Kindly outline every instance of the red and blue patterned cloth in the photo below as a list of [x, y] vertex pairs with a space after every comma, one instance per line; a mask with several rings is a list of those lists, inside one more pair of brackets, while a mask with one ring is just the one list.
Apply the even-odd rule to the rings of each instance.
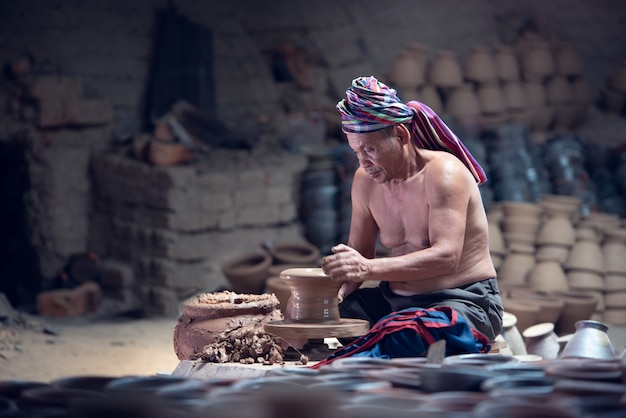
[[342, 99], [337, 105], [342, 117], [342, 130], [347, 133], [366, 133], [382, 129], [391, 125], [402, 123], [409, 123], [412, 136], [417, 146], [424, 149], [446, 151], [458, 157], [472, 173], [479, 185], [487, 181], [485, 172], [461, 141], [448, 127], [432, 109], [425, 104], [417, 101], [411, 101], [406, 104], [400, 101], [395, 90], [389, 87], [372, 76], [355, 78], [350, 86], [346, 91], [346, 99]]
[[487, 353], [491, 347], [488, 338], [480, 332], [470, 326], [454, 309], [446, 306], [429, 308], [410, 308], [389, 314], [380, 320], [364, 335], [358, 338], [353, 342], [337, 350], [327, 358], [310, 367], [314, 369], [327, 365], [338, 359], [351, 356], [381, 358], [419, 357], [425, 356], [430, 345], [436, 341], [442, 339], [446, 340], [446, 356], [473, 353]]

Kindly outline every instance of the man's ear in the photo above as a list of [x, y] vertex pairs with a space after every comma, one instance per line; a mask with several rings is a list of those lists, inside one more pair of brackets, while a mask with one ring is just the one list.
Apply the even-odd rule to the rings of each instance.
[[396, 125], [396, 135], [398, 139], [402, 144], [409, 143], [411, 138], [411, 136], [408, 128], [403, 124], [400, 124]]

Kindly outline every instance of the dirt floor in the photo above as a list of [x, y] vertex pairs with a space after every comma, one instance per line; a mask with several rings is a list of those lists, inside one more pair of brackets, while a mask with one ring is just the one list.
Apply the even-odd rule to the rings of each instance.
[[0, 328], [0, 380], [29, 380], [46, 382], [63, 377], [83, 375], [122, 376], [133, 375], [153, 375], [157, 373], [171, 373], [179, 363], [173, 348], [173, 332], [177, 321], [173, 319], [141, 319], [125, 318], [100, 320], [86, 319], [69, 319], [61, 320], [30, 318], [28, 326]]
[[[98, 319], [44, 319], [36, 317], [24, 316], [22, 321], [15, 326], [0, 326], [0, 380], [24, 380], [48, 382], [57, 378], [88, 375], [119, 376], [137, 375], [142, 376], [172, 372], [180, 362], [175, 355], [173, 347], [173, 334], [177, 319], [136, 319], [132, 318]], [[621, 355], [626, 345], [626, 326], [612, 326], [609, 330], [609, 336], [617, 354]]]

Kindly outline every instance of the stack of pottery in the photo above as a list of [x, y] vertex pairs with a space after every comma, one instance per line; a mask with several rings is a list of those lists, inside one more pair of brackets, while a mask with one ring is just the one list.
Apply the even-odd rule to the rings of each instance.
[[537, 234], [541, 225], [541, 208], [538, 204], [530, 202], [514, 201], [503, 201], [501, 204], [504, 214], [501, 224], [504, 238], [507, 244], [516, 243], [528, 244], [534, 246], [536, 241]]
[[570, 288], [576, 290], [585, 292], [594, 296], [598, 302], [596, 306], [597, 313], [600, 317], [604, 308], [604, 290], [605, 286], [604, 281], [605, 270], [604, 261], [601, 245], [602, 234], [595, 228], [585, 226], [579, 223], [576, 229], [576, 241], [564, 263], [564, 267], [566, 272]]
[[518, 288], [505, 288], [503, 302], [506, 311], [508, 305], [512, 302], [527, 306], [536, 307], [537, 311], [535, 315], [529, 319], [529, 324], [524, 328], [519, 327], [523, 330], [529, 326], [544, 322], [556, 323], [561, 315], [564, 307], [564, 301], [560, 297], [555, 295], [554, 292], [547, 292], [538, 290], [531, 287], [527, 288], [516, 287]]
[[537, 249], [537, 256], [547, 257], [551, 256], [557, 259], [560, 263], [564, 263], [570, 251], [576, 240], [576, 233], [572, 219], [572, 213], [565, 208], [561, 209], [555, 205], [551, 205], [549, 201], [539, 202], [544, 212], [544, 219], [536, 239]]
[[607, 229], [604, 233], [604, 239], [602, 245], [602, 250], [604, 257], [606, 274], [605, 275], [605, 308], [603, 318], [604, 322], [611, 324], [622, 325], [626, 325], [626, 228], [622, 227], [617, 229]]
[[527, 276], [535, 264], [535, 247], [531, 244], [526, 244], [518, 242], [512, 242], [507, 244], [508, 251], [503, 261], [498, 270], [498, 281], [505, 285], [522, 286], [528, 286]]
[[493, 220], [495, 218], [488, 218], [489, 242], [489, 249], [491, 258], [495, 268], [498, 271], [507, 253], [506, 245], [503, 238], [501, 229], [499, 221]]
[[477, 90], [477, 95], [482, 109], [481, 125], [486, 129], [494, 129], [508, 121], [508, 117], [506, 113], [506, 107], [504, 94], [501, 85], [496, 79], [492, 81], [486, 81], [478, 85]]

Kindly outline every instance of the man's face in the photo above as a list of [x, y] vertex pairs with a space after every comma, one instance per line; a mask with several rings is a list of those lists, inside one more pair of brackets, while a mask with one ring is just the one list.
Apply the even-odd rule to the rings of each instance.
[[357, 156], [360, 165], [372, 179], [377, 183], [384, 183], [394, 179], [402, 161], [402, 150], [401, 143], [395, 133], [395, 129], [387, 129], [369, 133], [350, 133], [346, 134], [348, 143]]

